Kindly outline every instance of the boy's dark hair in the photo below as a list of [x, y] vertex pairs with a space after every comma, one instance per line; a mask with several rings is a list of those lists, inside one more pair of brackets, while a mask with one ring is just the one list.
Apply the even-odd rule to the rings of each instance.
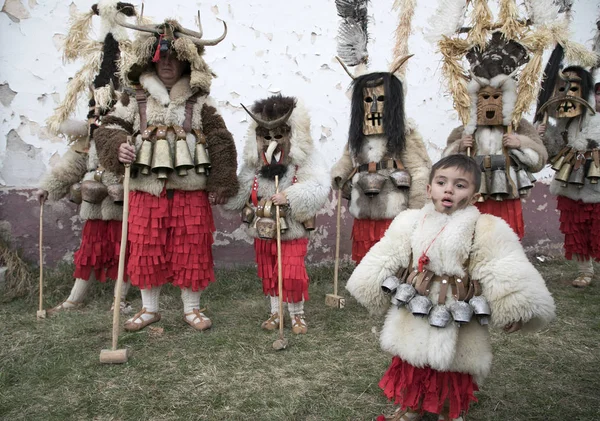
[[432, 167], [429, 178], [429, 184], [431, 184], [437, 170], [448, 168], [457, 168], [467, 174], [472, 175], [475, 188], [475, 192], [478, 192], [481, 181], [481, 171], [479, 166], [473, 158], [460, 154], [453, 154], [445, 157], [436, 162]]

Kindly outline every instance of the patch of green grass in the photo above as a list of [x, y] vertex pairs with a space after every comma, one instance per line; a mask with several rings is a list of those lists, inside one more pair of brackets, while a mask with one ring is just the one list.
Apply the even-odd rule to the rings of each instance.
[[[217, 281], [201, 296], [215, 327], [207, 333], [196, 333], [182, 321], [182, 308], [178, 290], [167, 285], [161, 295], [162, 321], [154, 325], [165, 329], [162, 334], [149, 330], [121, 334], [119, 347], [132, 349], [132, 356], [126, 365], [103, 365], [98, 362], [100, 350], [110, 346], [112, 285], [94, 284], [87, 307], [42, 321], [35, 321], [36, 298], [14, 300], [0, 307], [0, 418], [14, 420], [315, 420], [368, 420], [392, 409], [377, 385], [391, 358], [379, 349], [378, 333], [384, 319], [372, 317], [350, 297], [343, 311], [324, 307], [324, 296], [332, 290], [333, 269], [329, 266], [309, 267], [311, 300], [306, 305], [309, 334], [294, 337], [287, 326], [288, 349], [276, 353], [271, 347], [278, 334], [261, 331], [260, 324], [268, 315], [268, 300], [262, 296], [260, 284], [253, 268], [217, 271]], [[584, 291], [572, 288], [569, 281], [576, 275], [573, 263], [557, 260], [538, 265], [557, 301], [558, 318], [547, 330], [531, 335], [492, 333], [495, 357], [491, 375], [478, 394], [479, 402], [472, 407], [468, 420], [591, 420], [600, 418], [600, 323], [600, 293], [596, 283]], [[71, 267], [66, 265], [46, 275], [47, 304], [54, 305], [66, 297], [71, 287]], [[135, 309], [140, 309], [139, 292], [133, 290], [130, 295]], [[343, 265], [339, 279], [346, 280], [353, 268]]]

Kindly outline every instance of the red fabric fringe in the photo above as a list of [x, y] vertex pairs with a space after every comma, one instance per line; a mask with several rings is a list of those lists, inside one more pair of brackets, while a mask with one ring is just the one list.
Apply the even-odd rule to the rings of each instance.
[[184, 288], [190, 288], [194, 291], [205, 289], [209, 283], [215, 280], [213, 266], [212, 249], [213, 239], [212, 234], [215, 230], [211, 207], [209, 205], [207, 192], [201, 191], [174, 191], [173, 197], [169, 200], [165, 189], [158, 198], [148, 193], [136, 191], [130, 193], [130, 208], [128, 233], [129, 257], [127, 271], [133, 285], [143, 289], [168, 283]]
[[585, 203], [580, 200], [576, 201], [562, 196], [558, 196], [557, 208], [560, 212], [560, 230], [565, 236], [564, 246], [565, 252], [565, 256], [568, 260], [572, 260], [573, 254], [576, 254], [578, 260], [588, 260], [592, 258], [600, 262], [600, 203]]
[[393, 219], [376, 220], [362, 219], [354, 219], [352, 231], [352, 259], [358, 264], [374, 244], [375, 244], [382, 238]]
[[[309, 299], [308, 290], [309, 280], [304, 261], [307, 251], [308, 239], [303, 238], [299, 239], [291, 240], [281, 242], [282, 255], [283, 301], [294, 303]], [[278, 278], [277, 255], [277, 245], [275, 240], [265, 240], [257, 238], [254, 243], [255, 252], [258, 269], [258, 276], [262, 279], [263, 291], [265, 295], [278, 296]]]
[[524, 226], [524, 221], [522, 211], [521, 199], [512, 199], [500, 201], [489, 199], [483, 202], [477, 202], [475, 205], [482, 214], [490, 214], [504, 219], [518, 236], [520, 240], [523, 238], [525, 233]]
[[379, 387], [383, 390], [388, 399], [394, 399], [394, 404], [401, 405], [402, 410], [407, 408], [416, 411], [440, 414], [449, 401], [449, 418], [457, 418], [468, 411], [470, 402], [478, 402], [473, 393], [479, 390], [471, 375], [466, 373], [454, 372], [440, 372], [429, 367], [419, 368], [408, 364], [398, 357], [393, 357], [392, 363], [379, 383]]
[[80, 248], [74, 253], [74, 262], [75, 266], [74, 277], [89, 280], [90, 276], [93, 270], [96, 279], [101, 282], [105, 282], [109, 278], [116, 280], [118, 271], [118, 265], [122, 226], [121, 221], [86, 220], [82, 232], [82, 236]]

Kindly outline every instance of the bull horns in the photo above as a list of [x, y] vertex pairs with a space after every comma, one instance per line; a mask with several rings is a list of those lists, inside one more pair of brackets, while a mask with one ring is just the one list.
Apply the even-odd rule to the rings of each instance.
[[248, 110], [242, 103], [241, 105], [244, 109], [250, 116], [258, 125], [267, 129], [271, 130], [287, 122], [293, 111], [294, 107], [293, 105], [287, 113], [283, 116], [275, 120], [271, 120], [269, 121], [261, 119]]

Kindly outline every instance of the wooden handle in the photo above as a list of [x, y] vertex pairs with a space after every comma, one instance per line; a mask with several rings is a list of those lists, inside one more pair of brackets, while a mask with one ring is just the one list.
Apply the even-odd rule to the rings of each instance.
[[118, 269], [118, 274], [114, 302], [112, 334], [112, 349], [113, 351], [117, 350], [119, 332], [120, 302], [125, 271], [125, 263], [127, 243], [129, 206], [129, 185], [131, 168], [129, 164], [125, 164], [125, 173], [123, 182], [124, 190], [124, 194], [122, 220], [121, 241], [120, 245]]
[[[278, 287], [279, 309], [279, 335], [280, 339], [284, 339], [283, 330], [283, 299], [282, 297], [283, 291], [282, 266], [281, 239], [280, 212], [280, 206], [276, 204], [276, 231], [277, 253], [278, 279]], [[277, 175], [275, 177], [275, 182], [276, 194], [279, 193], [279, 179]]]
[[39, 312], [43, 311], [43, 210], [44, 208], [43, 203], [40, 206], [40, 210], [39, 233], [39, 272], [40, 270], [39, 279]]
[[335, 253], [334, 274], [334, 295], [338, 295], [338, 284], [339, 262], [340, 240], [341, 226], [342, 190], [341, 186], [338, 190], [337, 198], [338, 200], [337, 206], [336, 225], [336, 249]]

